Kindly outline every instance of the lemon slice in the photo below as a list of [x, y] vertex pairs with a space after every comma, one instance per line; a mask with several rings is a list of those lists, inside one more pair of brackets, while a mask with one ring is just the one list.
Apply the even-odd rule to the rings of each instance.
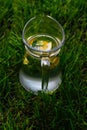
[[52, 42], [42, 41], [38, 41], [35, 43], [34, 41], [34, 44], [32, 46], [34, 45], [35, 48], [39, 50], [46, 51], [51, 50], [52, 46]]

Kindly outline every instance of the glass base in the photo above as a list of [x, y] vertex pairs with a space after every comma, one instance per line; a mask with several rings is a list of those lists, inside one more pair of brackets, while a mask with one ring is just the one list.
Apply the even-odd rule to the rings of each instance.
[[[19, 72], [19, 78], [20, 82], [24, 88], [28, 91], [35, 92], [33, 93], [38, 93], [38, 91], [43, 91], [45, 90], [43, 90], [42, 89], [42, 83], [41, 78], [35, 78], [37, 77], [34, 78], [33, 76], [33, 78], [24, 74], [22, 70]], [[62, 81], [62, 75], [60, 72], [59, 75], [56, 76], [49, 79], [48, 87], [47, 90], [44, 91], [47, 92], [52, 92], [56, 90], [60, 85]]]

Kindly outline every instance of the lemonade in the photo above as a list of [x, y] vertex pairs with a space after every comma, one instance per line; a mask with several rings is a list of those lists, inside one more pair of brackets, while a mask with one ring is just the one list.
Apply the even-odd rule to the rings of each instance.
[[50, 16], [43, 14], [39, 14], [41, 15], [37, 15], [28, 20], [23, 29], [22, 34], [22, 39], [24, 43], [25, 48], [25, 52], [23, 60], [23, 62], [19, 75], [22, 86], [29, 91], [31, 90], [31, 91], [36, 93], [39, 91], [45, 91], [43, 92], [53, 91], [57, 89], [61, 83], [62, 78], [61, 77], [61, 71], [60, 66], [61, 68], [60, 62], [59, 53], [64, 43], [65, 37], [64, 31], [60, 23], [55, 19]]

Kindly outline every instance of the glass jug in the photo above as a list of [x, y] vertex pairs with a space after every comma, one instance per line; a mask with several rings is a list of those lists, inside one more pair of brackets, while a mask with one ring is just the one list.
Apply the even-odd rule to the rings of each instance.
[[52, 92], [58, 88], [62, 81], [60, 65], [60, 61], [59, 54], [64, 43], [65, 37], [64, 31], [60, 23], [50, 16], [46, 15], [36, 16], [30, 19], [25, 25], [23, 29], [22, 35], [22, 39], [24, 43], [25, 49], [25, 53], [22, 66], [19, 75], [20, 81], [23, 87], [27, 90], [36, 93], [39, 91], [50, 92]]

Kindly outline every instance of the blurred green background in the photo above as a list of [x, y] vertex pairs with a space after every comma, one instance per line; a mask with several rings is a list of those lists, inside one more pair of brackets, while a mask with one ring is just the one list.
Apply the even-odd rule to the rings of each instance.
[[[4, 0], [6, 1], [0, 0], [0, 129], [3, 130], [87, 130], [87, 1], [85, 0]], [[26, 22], [32, 17], [39, 14], [45, 14], [49, 15], [53, 17], [60, 22], [64, 29], [66, 37], [65, 44], [62, 49], [60, 56], [61, 60], [61, 64], [63, 75], [63, 80], [60, 88], [51, 95], [47, 94], [41, 94], [35, 95], [26, 91], [21, 85], [19, 81], [19, 71], [24, 53], [24, 48], [22, 40], [22, 36], [21, 36], [23, 28]]]

